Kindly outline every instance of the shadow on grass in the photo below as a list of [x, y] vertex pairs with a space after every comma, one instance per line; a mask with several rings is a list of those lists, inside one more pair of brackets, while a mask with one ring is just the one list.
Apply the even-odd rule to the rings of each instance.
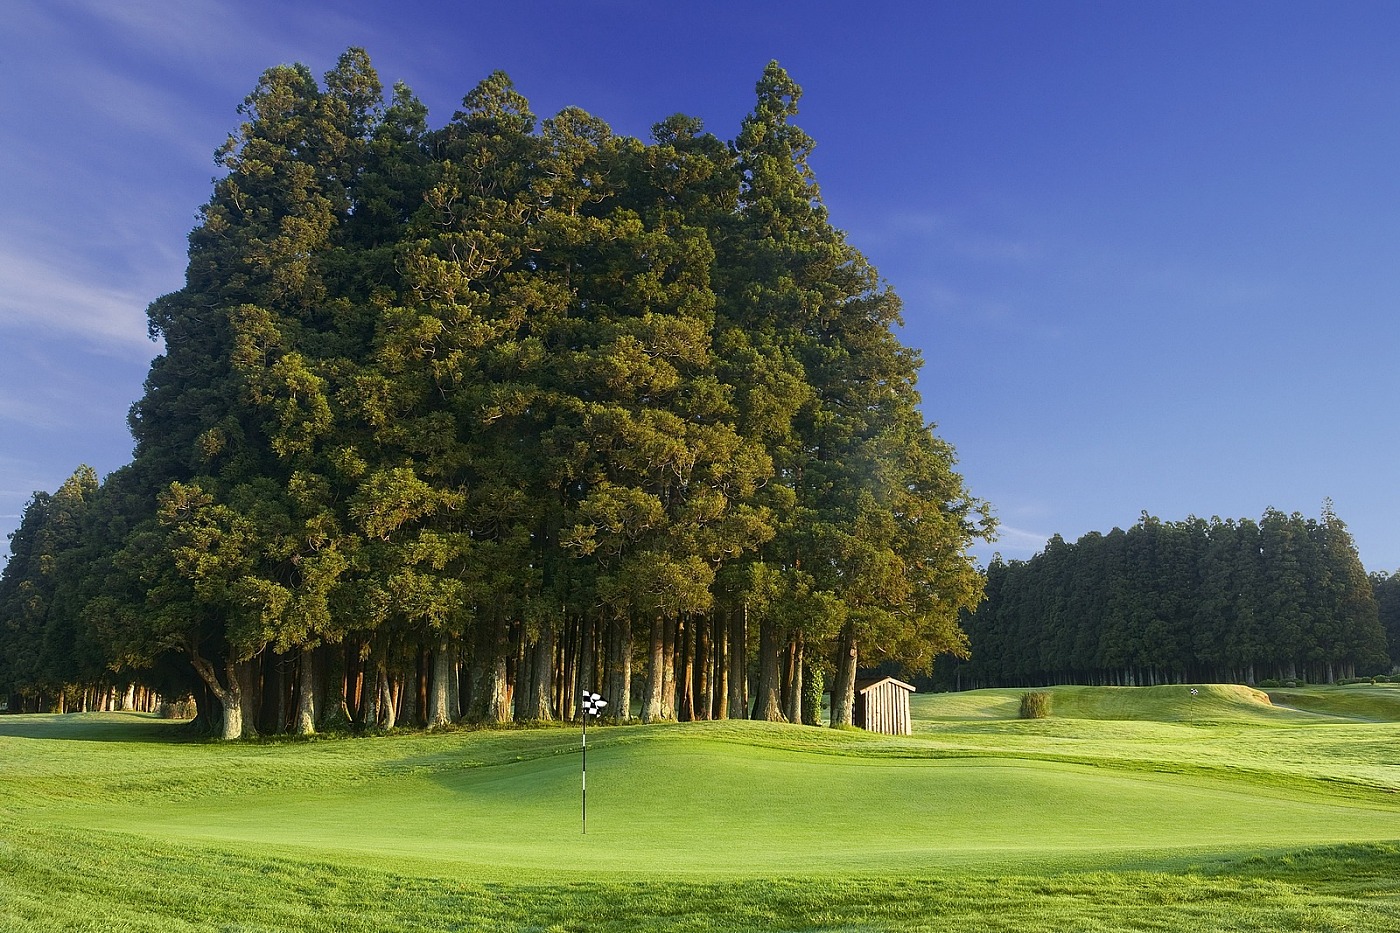
[[207, 738], [191, 730], [189, 721], [161, 719], [150, 713], [55, 713], [51, 714], [14, 714], [0, 715], [0, 737], [35, 739], [107, 742], [156, 742], [163, 743], [197, 741]]

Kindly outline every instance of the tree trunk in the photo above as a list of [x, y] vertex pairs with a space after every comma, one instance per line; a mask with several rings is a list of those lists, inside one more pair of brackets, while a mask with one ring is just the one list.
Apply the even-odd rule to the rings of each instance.
[[554, 629], [546, 625], [538, 634], [534, 642], [524, 656], [523, 673], [517, 673], [517, 688], [516, 719], [523, 722], [553, 720], [551, 706], [552, 693], [551, 676], [553, 669], [554, 643]]
[[728, 656], [729, 634], [727, 625], [721, 625], [721, 613], [716, 609], [712, 615], [712, 623], [714, 654], [714, 673], [712, 681], [712, 719], [727, 719], [729, 706], [729, 673]]
[[533, 707], [531, 719], [545, 721], [555, 719], [554, 712], [551, 708], [552, 687], [551, 680], [556, 641], [556, 631], [552, 625], [545, 627], [535, 645], [533, 657]]
[[409, 727], [419, 727], [422, 723], [422, 711], [423, 707], [421, 702], [419, 665], [421, 652], [415, 650], [404, 673], [401, 688], [399, 720]]
[[494, 659], [485, 659], [476, 693], [472, 713], [470, 717], [473, 721], [485, 724], [501, 724], [511, 721], [511, 707], [507, 674], [507, 660], [504, 655], [498, 654]]
[[382, 691], [381, 687], [383, 676], [384, 660], [381, 652], [373, 650], [371, 645], [371, 653], [365, 660], [362, 671], [362, 697], [360, 707], [360, 721], [362, 729], [372, 732], [379, 728], [381, 715]]
[[449, 709], [450, 691], [450, 679], [457, 677], [451, 649], [450, 639], [444, 635], [439, 640], [437, 648], [433, 653], [427, 713], [427, 724], [429, 728], [444, 726], [452, 722], [455, 717]]
[[318, 649], [319, 663], [316, 667], [317, 673], [321, 675], [321, 685], [318, 700], [320, 719], [318, 726], [322, 731], [341, 729], [350, 722], [345, 701], [345, 679], [346, 675], [345, 650], [343, 645], [325, 645]]
[[730, 624], [728, 662], [728, 718], [737, 719], [748, 719], [747, 605], [742, 605], [736, 609]]
[[488, 724], [499, 724], [511, 721], [512, 711], [508, 673], [508, 658], [511, 650], [509, 624], [502, 619], [481, 623], [472, 666], [472, 702], [466, 717], [473, 722]]
[[579, 622], [579, 638], [578, 661], [576, 679], [576, 695], [581, 703], [586, 696], [596, 693], [601, 685], [598, 681], [596, 670], [597, 650], [597, 627], [595, 618], [591, 614]]
[[[467, 702], [471, 702], [471, 669], [466, 667], [454, 651], [449, 663], [450, 667], [448, 682], [448, 714], [451, 720], [455, 721], [463, 715], [464, 710], [468, 708], [463, 702], [463, 695], [466, 694]], [[463, 680], [467, 681], [465, 691], [463, 687]]]
[[366, 664], [362, 649], [358, 642], [349, 642], [347, 647], [346, 706], [348, 719], [355, 722], [363, 722], [364, 718], [363, 706], [364, 702], [365, 674]]
[[567, 619], [558, 650], [557, 698], [556, 705], [560, 719], [573, 722], [578, 717], [578, 703], [575, 693], [577, 686], [580, 627], [576, 619]]
[[224, 682], [221, 682], [214, 666], [200, 655], [196, 649], [191, 651], [191, 661], [196, 671], [222, 707], [222, 723], [220, 736], [224, 741], [242, 738], [245, 730], [244, 719], [243, 677], [239, 667], [251, 662], [226, 661], [224, 667]]
[[677, 719], [682, 722], [689, 722], [695, 719], [695, 703], [693, 674], [695, 651], [695, 618], [679, 620], [677, 643], [678, 650], [677, 669]]
[[190, 725], [191, 730], [197, 734], [211, 735], [221, 731], [222, 704], [201, 675], [198, 681], [191, 685], [191, 693], [195, 700], [196, 707], [195, 716]]
[[538, 679], [534, 663], [536, 646], [542, 635], [537, 634], [532, 641], [522, 636], [517, 641], [514, 662], [512, 700], [512, 719], [518, 723], [526, 723], [530, 721], [530, 715], [534, 710], [534, 702], [536, 683]]
[[712, 615], [706, 614], [693, 617], [692, 624], [695, 630], [694, 691], [694, 699], [693, 714], [696, 720], [710, 720], [714, 702], [712, 671], [713, 665], [712, 636]]
[[316, 731], [316, 701], [315, 650], [303, 647], [299, 655], [297, 692], [298, 692], [295, 732], [299, 735], [310, 735]]
[[676, 660], [677, 639], [679, 620], [669, 620], [663, 623], [662, 682], [662, 719], [675, 722], [677, 705]]
[[781, 703], [781, 675], [780, 666], [782, 651], [782, 633], [775, 622], [765, 619], [760, 624], [760, 643], [759, 670], [754, 709], [751, 718], [762, 721], [779, 722], [787, 721], [783, 714]]
[[279, 654], [272, 666], [272, 680], [276, 696], [272, 721], [276, 734], [282, 734], [288, 730], [289, 722], [288, 708], [290, 685], [287, 675], [287, 658]]
[[649, 664], [641, 717], [642, 723], [649, 723], [661, 720], [664, 716], [663, 708], [665, 635], [664, 630], [668, 624], [664, 617], [658, 615], [652, 622], [649, 644]]
[[380, 694], [380, 717], [385, 731], [394, 729], [397, 722], [397, 710], [399, 698], [399, 690], [395, 690], [395, 682], [390, 679], [387, 668], [387, 664], [381, 664], [378, 671], [378, 690]]
[[852, 723], [858, 652], [853, 630], [848, 627], [843, 628], [839, 640], [836, 675], [831, 690], [831, 728], [851, 727]]
[[627, 722], [630, 717], [630, 686], [632, 641], [630, 616], [624, 614], [613, 618], [607, 625], [609, 633], [607, 667], [604, 696], [609, 705], [607, 718], [616, 722]]
[[243, 735], [247, 736], [256, 734], [256, 725], [258, 721], [262, 696], [261, 685], [261, 664], [256, 658], [247, 661], [237, 662], [233, 669], [234, 673], [239, 679], [239, 698]]
[[788, 722], [801, 723], [802, 716], [804, 648], [801, 633], [795, 633], [790, 640], [785, 653], [786, 669], [784, 679], [784, 713]]

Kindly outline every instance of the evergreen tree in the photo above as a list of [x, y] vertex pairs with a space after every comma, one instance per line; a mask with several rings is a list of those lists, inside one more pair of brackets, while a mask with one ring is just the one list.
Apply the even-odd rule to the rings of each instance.
[[64, 687], [94, 681], [103, 675], [103, 659], [77, 625], [65, 602], [71, 602], [71, 591], [78, 585], [82, 568], [73, 561], [82, 544], [85, 514], [99, 485], [93, 468], [83, 465], [52, 494], [36, 492], [22, 513], [20, 525], [11, 536], [11, 557], [0, 577], [0, 688], [9, 698], [12, 710], [22, 707], [25, 694], [30, 694], [39, 705], [64, 707]]
[[1383, 572], [1377, 572], [1370, 575], [1373, 597], [1377, 605], [1378, 617], [1389, 646], [1389, 663], [1393, 669], [1400, 665], [1400, 573], [1390, 574]]

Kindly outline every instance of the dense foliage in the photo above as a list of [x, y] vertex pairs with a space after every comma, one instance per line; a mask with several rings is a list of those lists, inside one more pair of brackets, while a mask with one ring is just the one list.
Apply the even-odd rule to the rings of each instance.
[[1392, 574], [1378, 572], [1371, 575], [1372, 590], [1376, 602], [1381, 625], [1385, 633], [1390, 650], [1390, 659], [1393, 668], [1400, 668], [1400, 572]]
[[651, 143], [616, 135], [600, 119], [573, 107], [540, 122], [503, 73], [475, 87], [445, 127], [429, 130], [424, 106], [401, 84], [387, 99], [364, 52], [350, 49], [320, 85], [303, 65], [270, 68], [240, 109], [245, 120], [218, 154], [224, 170], [191, 236], [186, 286], [149, 307], [150, 332], [165, 342], [131, 415], [135, 461], [97, 487], [89, 473], [30, 503], [0, 593], [0, 679], [30, 702], [75, 684], [139, 679], [195, 691], [206, 714], [222, 710], [222, 734], [414, 723], [532, 721], [575, 715], [578, 692], [596, 688], [622, 719], [637, 699], [643, 720], [740, 717], [813, 721], [808, 685], [831, 674], [834, 724], [848, 723], [856, 665], [892, 659], [917, 670], [942, 653], [966, 651], [957, 616], [980, 599], [982, 583], [965, 550], [993, 526], [917, 408], [918, 355], [898, 342], [899, 300], [828, 219], [808, 162], [813, 143], [792, 121], [801, 91], [775, 63], [763, 72], [754, 109], [728, 144], [680, 114], [655, 125]]
[[1088, 534], [1071, 545], [1055, 535], [1040, 554], [1025, 562], [994, 561], [987, 571], [986, 599], [965, 621], [973, 659], [957, 665], [951, 676], [961, 687], [1063, 683], [1132, 685], [1191, 682], [1255, 683], [1270, 679], [1327, 682], [1389, 667], [1373, 591], [1348, 531], [1327, 505], [1319, 521], [1268, 509], [1259, 522], [1193, 518], [1167, 523], [1145, 514], [1130, 530]]

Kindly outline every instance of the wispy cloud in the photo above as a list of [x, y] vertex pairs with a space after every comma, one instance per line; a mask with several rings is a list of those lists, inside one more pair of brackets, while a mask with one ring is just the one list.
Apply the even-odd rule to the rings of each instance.
[[129, 43], [140, 46], [144, 54], [150, 57], [200, 66], [201, 70], [238, 60], [251, 51], [260, 55], [267, 46], [273, 44], [267, 35], [253, 27], [249, 18], [237, 5], [204, 0], [184, 0], [178, 3], [123, 2], [113, 3], [102, 0], [69, 0], [69, 6], [111, 27]]
[[74, 62], [64, 73], [65, 92], [82, 102], [83, 110], [97, 120], [108, 123], [126, 138], [159, 149], [162, 162], [181, 162], [212, 175], [215, 171], [214, 152], [223, 139], [218, 133], [218, 127], [233, 125], [229, 114], [218, 114], [195, 108], [189, 96], [172, 87], [92, 61]]
[[[6, 481], [0, 488], [0, 507], [15, 508], [30, 498], [34, 491], [46, 488], [44, 484], [50, 479], [40, 465], [33, 460], [9, 456], [0, 456], [0, 475], [4, 476]], [[0, 513], [0, 518], [19, 518], [19, 512], [12, 515]], [[5, 549], [0, 544], [0, 552]]]
[[1003, 525], [999, 528], [998, 543], [1006, 547], [1020, 550], [1031, 549], [1038, 550], [1043, 547], [1052, 535]]
[[[128, 407], [139, 394], [147, 366], [142, 357], [118, 357], [101, 349], [89, 350], [66, 338], [45, 341], [28, 334], [7, 342], [8, 365], [0, 377], [0, 422], [6, 423], [6, 448], [42, 457], [52, 453], [55, 444], [83, 445], [99, 437], [122, 436]], [[7, 461], [0, 459], [0, 472]], [[10, 460], [10, 464], [30, 462]]]
[[1019, 266], [1034, 264], [1044, 257], [1045, 249], [1040, 242], [968, 223], [951, 213], [900, 210], [868, 219], [853, 229], [853, 237], [862, 248], [882, 251], [895, 248], [911, 249], [931, 255], [960, 260]]
[[[273, 18], [242, 5], [210, 0], [184, 0], [178, 3], [111, 2], [107, 0], [72, 0], [75, 6], [108, 25], [119, 38], [149, 57], [187, 68], [196, 73], [217, 75], [244, 90], [261, 69], [275, 64], [304, 59], [308, 46], [323, 46], [336, 54], [358, 37], [372, 31], [372, 27], [332, 5], [305, 6], [287, 5]], [[248, 72], [249, 62], [257, 63], [255, 71]], [[210, 36], [219, 36], [219, 41], [210, 43]], [[394, 36], [377, 37], [389, 42]]]
[[155, 347], [148, 339], [144, 309], [154, 295], [139, 289], [123, 288], [91, 280], [88, 271], [77, 264], [61, 264], [53, 258], [27, 255], [0, 240], [0, 327], [60, 334], [80, 339], [86, 344], [125, 356], [151, 356]]
[[73, 419], [62, 416], [62, 410], [38, 400], [31, 396], [19, 397], [10, 392], [0, 390], [0, 421], [7, 421], [45, 430], [52, 430], [70, 426]]
[[1030, 555], [1042, 550], [1051, 535], [1008, 526], [1004, 524], [999, 526], [997, 540], [990, 545], [983, 546], [990, 551], [999, 551], [1004, 554], [1013, 556]]

